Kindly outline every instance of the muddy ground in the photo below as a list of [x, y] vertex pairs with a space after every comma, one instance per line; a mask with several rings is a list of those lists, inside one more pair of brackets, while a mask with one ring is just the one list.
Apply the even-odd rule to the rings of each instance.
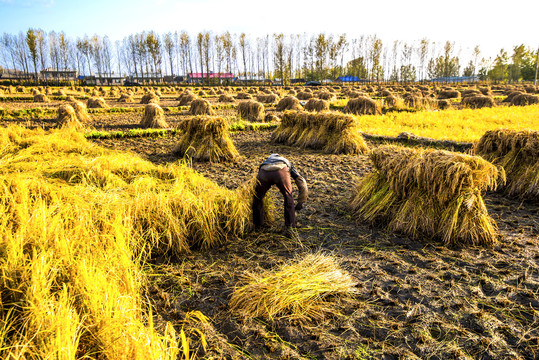
[[[539, 248], [539, 205], [507, 198], [499, 193], [487, 193], [485, 198], [490, 214], [498, 223], [501, 241], [492, 248], [472, 248], [450, 249], [430, 239], [419, 241], [394, 234], [351, 217], [346, 208], [347, 197], [357, 178], [371, 171], [372, 166], [367, 156], [330, 155], [314, 150], [305, 150], [270, 143], [270, 131], [232, 133], [231, 138], [243, 157], [237, 162], [216, 164], [194, 163], [192, 167], [219, 184], [232, 189], [252, 177], [261, 161], [270, 154], [277, 152], [287, 157], [307, 179], [311, 198], [298, 216], [299, 241], [287, 239], [282, 233], [282, 198], [276, 189], [269, 192], [276, 209], [275, 222], [268, 231], [252, 233], [207, 252], [196, 252], [174, 259], [154, 259], [147, 267], [151, 280], [145, 293], [154, 306], [158, 327], [170, 320], [178, 329], [202, 328], [208, 344], [205, 351], [198, 340], [191, 344], [193, 352], [206, 359], [412, 359], [534, 359], [539, 357]], [[357, 281], [357, 297], [341, 304], [340, 312], [324, 320], [300, 324], [282, 318], [242, 320], [229, 311], [228, 302], [235, 287], [244, 284], [244, 273], [272, 269], [297, 257], [320, 251], [335, 256]], [[170, 153], [178, 138], [164, 137], [93, 140], [100, 145], [134, 152], [157, 164], [165, 164], [179, 160]], [[104, 131], [122, 131], [137, 127], [143, 113], [92, 114], [94, 129]], [[0, 126], [18, 124], [30, 127], [52, 128], [56, 119], [3, 119]], [[197, 310], [209, 318], [207, 324], [185, 320], [186, 313]], [[166, 113], [166, 118], [172, 128], [188, 116], [186, 112]], [[29, 108], [42, 106], [10, 103], [1, 105], [8, 108]], [[234, 114], [235, 110], [224, 110], [220, 115]], [[127, 106], [113, 103], [108, 100], [111, 106]]]
[[[269, 193], [278, 211], [273, 225], [268, 231], [252, 233], [208, 252], [196, 252], [168, 262], [157, 258], [148, 267], [153, 279], [148, 285], [147, 295], [155, 306], [158, 325], [170, 321], [179, 326], [202, 328], [209, 345], [205, 351], [199, 346], [197, 352], [201, 357], [211, 359], [411, 359], [533, 359], [539, 356], [538, 310], [539, 207], [494, 193], [486, 194], [485, 198], [490, 214], [498, 223], [501, 239], [493, 248], [472, 248], [450, 249], [432, 240], [415, 241], [369, 225], [351, 217], [346, 208], [346, 198], [357, 177], [372, 171], [367, 156], [330, 155], [314, 150], [305, 150], [270, 143], [270, 131], [232, 133], [232, 139], [243, 157], [236, 163], [194, 163], [193, 168], [223, 186], [234, 188], [255, 174], [257, 166], [267, 155], [277, 152], [287, 157], [307, 179], [311, 198], [298, 216], [299, 242], [282, 236], [282, 198], [276, 189]], [[290, 261], [295, 257], [318, 251], [334, 255], [357, 281], [358, 294], [353, 300], [341, 303], [341, 312], [325, 320], [300, 324], [284, 319], [240, 319], [229, 311], [228, 304], [234, 288], [243, 284], [245, 272], [260, 272]], [[170, 152], [178, 140], [173, 137], [95, 141], [107, 147], [132, 151], [155, 163], [161, 164], [178, 161]], [[210, 319], [208, 323], [184, 322], [186, 311], [199, 310]]]

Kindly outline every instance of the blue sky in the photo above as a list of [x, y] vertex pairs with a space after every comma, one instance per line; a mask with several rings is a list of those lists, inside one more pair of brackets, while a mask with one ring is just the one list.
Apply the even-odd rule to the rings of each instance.
[[192, 35], [202, 31], [222, 32], [227, 30], [233, 33], [245, 32], [253, 37], [276, 32], [317, 34], [321, 32], [336, 34], [346, 33], [349, 38], [377, 34], [388, 46], [393, 40], [416, 41], [424, 37], [436, 42], [454, 41], [463, 52], [471, 51], [475, 45], [479, 45], [484, 55], [494, 56], [502, 47], [509, 51], [513, 46], [523, 43], [536, 49], [539, 45], [539, 31], [536, 26], [539, 0], [490, 1], [482, 0], [457, 0], [447, 1], [425, 0], [357, 0], [353, 1], [335, 0], [315, 1], [274, 0], [268, 1], [241, 0], [94, 0], [0, 0], [0, 33], [18, 33], [31, 27], [51, 31], [64, 31], [69, 37], [78, 37], [87, 34], [107, 35], [114, 41], [132, 33], [151, 30], [161, 33], [184, 29]]

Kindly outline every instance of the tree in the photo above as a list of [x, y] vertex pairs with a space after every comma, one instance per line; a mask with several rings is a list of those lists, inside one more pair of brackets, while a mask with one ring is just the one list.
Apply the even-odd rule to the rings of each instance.
[[521, 72], [524, 61], [525, 56], [527, 55], [525, 46], [522, 44], [513, 48], [513, 55], [511, 56], [512, 62], [508, 67], [508, 77], [510, 81], [514, 82], [518, 82], [521, 78], [522, 75]]
[[163, 40], [165, 52], [168, 56], [168, 58], [170, 65], [171, 76], [174, 77], [174, 69], [173, 69], [175, 49], [175, 44], [172, 33], [168, 32], [170, 33], [165, 34]]
[[145, 47], [149, 56], [151, 60], [151, 66], [153, 74], [161, 74], [161, 64], [162, 60], [161, 51], [161, 44], [159, 38], [155, 32], [151, 31], [146, 35], [145, 42]]
[[426, 38], [424, 38], [420, 40], [419, 49], [419, 53], [418, 51], [419, 57], [420, 68], [419, 73], [419, 79], [424, 81], [425, 77], [425, 67], [429, 50], [429, 40]]
[[376, 79], [376, 81], [380, 81], [383, 77], [383, 69], [380, 63], [380, 60], [382, 52], [382, 40], [375, 35], [371, 39], [369, 54], [369, 59], [372, 65], [370, 75], [371, 79]]
[[243, 62], [244, 70], [243, 68], [244, 77], [247, 77], [247, 63], [246, 58], [249, 46], [249, 41], [247, 38], [245, 33], [241, 33], [239, 37], [239, 44]]
[[494, 62], [494, 66], [488, 73], [489, 78], [497, 82], [506, 80], [508, 76], [508, 66], [507, 64], [508, 60], [508, 56], [507, 52], [501, 49]]
[[284, 41], [284, 33], [274, 34], [274, 59], [275, 77], [280, 78], [283, 85], [286, 83], [287, 72], [286, 67], [287, 66], [286, 59], [286, 47]]
[[33, 29], [29, 29], [26, 34], [26, 41], [30, 54], [34, 67], [34, 69], [35, 79], [38, 80], [37, 62], [38, 58], [38, 50], [37, 37], [34, 30]]

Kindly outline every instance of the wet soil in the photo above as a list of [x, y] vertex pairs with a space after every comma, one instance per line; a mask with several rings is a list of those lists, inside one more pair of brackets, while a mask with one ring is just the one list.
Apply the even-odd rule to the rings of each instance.
[[[282, 235], [282, 197], [275, 188], [268, 194], [275, 207], [275, 222], [265, 232], [254, 232], [207, 252], [194, 252], [175, 259], [152, 259], [147, 268], [152, 280], [147, 287], [147, 295], [155, 309], [157, 325], [162, 326], [169, 320], [179, 329], [202, 329], [208, 344], [205, 351], [198, 340], [192, 344], [192, 351], [207, 359], [532, 359], [539, 357], [539, 237], [539, 205], [508, 198], [500, 193], [487, 193], [485, 199], [489, 212], [499, 226], [500, 242], [491, 248], [447, 248], [432, 238], [418, 241], [370, 225], [352, 217], [346, 209], [346, 200], [358, 177], [372, 171], [372, 164], [366, 155], [335, 155], [270, 143], [270, 131], [232, 133], [231, 138], [243, 157], [235, 163], [193, 163], [193, 168], [219, 184], [233, 189], [254, 175], [259, 164], [271, 153], [280, 153], [289, 159], [306, 178], [309, 186], [310, 198], [304, 209], [298, 213], [298, 228], [300, 239], [292, 240]], [[357, 296], [341, 304], [339, 313], [322, 321], [296, 323], [285, 318], [244, 320], [229, 311], [228, 303], [234, 288], [244, 284], [244, 273], [272, 269], [296, 257], [319, 251], [335, 256], [357, 281]], [[131, 151], [157, 164], [165, 164], [179, 160], [170, 153], [178, 138], [172, 137], [100, 140], [94, 142], [107, 147]], [[198, 310], [208, 317], [208, 323], [185, 319], [187, 312]]]

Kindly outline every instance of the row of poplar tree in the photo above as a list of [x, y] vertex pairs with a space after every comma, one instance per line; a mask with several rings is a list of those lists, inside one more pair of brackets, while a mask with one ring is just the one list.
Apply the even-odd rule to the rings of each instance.
[[398, 40], [385, 45], [377, 35], [367, 35], [356, 38], [348, 38], [346, 34], [339, 35], [325, 34], [274, 34], [253, 38], [244, 33], [240, 34], [201, 32], [193, 36], [185, 31], [161, 34], [152, 31], [132, 34], [114, 42], [107, 36], [88, 36], [73, 38], [62, 32], [46, 32], [38, 28], [15, 34], [4, 33], [0, 40], [0, 72], [15, 69], [37, 77], [42, 69], [71, 69], [83, 74], [103, 77], [130, 75], [138, 78], [186, 75], [190, 73], [230, 73], [250, 79], [281, 79], [285, 83], [294, 78], [309, 80], [334, 80], [340, 76], [349, 75], [376, 81], [414, 81], [453, 76], [477, 76], [483, 80], [506, 81], [533, 80], [537, 64], [537, 52], [524, 45], [515, 46], [510, 53], [502, 49], [494, 59], [482, 57], [480, 47], [476, 46], [463, 64], [459, 55], [463, 52], [453, 42], [437, 43], [424, 38], [410, 43]]

